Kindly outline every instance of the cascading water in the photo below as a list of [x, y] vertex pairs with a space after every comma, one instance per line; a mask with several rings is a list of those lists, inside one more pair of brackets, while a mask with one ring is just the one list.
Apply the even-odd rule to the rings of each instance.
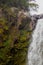
[[32, 41], [29, 48], [28, 55], [28, 65], [43, 65], [43, 19], [39, 19], [41, 20], [38, 20], [36, 27], [36, 28], [33, 33], [32, 36]]

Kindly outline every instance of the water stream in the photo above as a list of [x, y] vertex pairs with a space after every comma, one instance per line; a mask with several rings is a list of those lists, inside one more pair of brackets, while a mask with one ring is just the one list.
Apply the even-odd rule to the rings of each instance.
[[41, 20], [38, 20], [35, 30], [33, 32], [32, 37], [32, 41], [29, 47], [28, 54], [28, 65], [43, 65], [43, 19], [39, 19]]

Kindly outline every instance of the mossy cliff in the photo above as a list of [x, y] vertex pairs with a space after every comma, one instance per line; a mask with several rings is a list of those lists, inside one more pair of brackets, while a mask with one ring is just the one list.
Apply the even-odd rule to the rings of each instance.
[[[7, 7], [3, 8], [1, 6], [0, 11], [0, 65], [26, 65], [26, 62], [27, 52], [30, 42], [31, 34], [33, 30], [35, 25], [34, 24], [33, 26], [34, 22], [32, 22], [31, 18], [29, 18], [23, 14], [23, 10], [20, 10], [14, 7], [12, 8]], [[29, 16], [30, 16], [30, 15], [29, 14]]]

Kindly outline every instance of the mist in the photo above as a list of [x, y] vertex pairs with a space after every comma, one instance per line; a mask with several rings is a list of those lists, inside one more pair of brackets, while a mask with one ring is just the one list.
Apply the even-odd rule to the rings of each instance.
[[43, 0], [36, 0], [37, 5], [38, 3], [39, 9], [38, 7], [37, 11], [32, 11], [34, 10], [30, 11], [32, 15], [37, 14], [43, 14]]

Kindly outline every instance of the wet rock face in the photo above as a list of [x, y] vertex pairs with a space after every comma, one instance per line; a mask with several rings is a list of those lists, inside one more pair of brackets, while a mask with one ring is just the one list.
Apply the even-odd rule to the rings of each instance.
[[41, 15], [33, 15], [32, 17], [36, 18], [38, 21], [38, 19], [42, 19], [43, 18], [43, 14], [39, 14]]
[[33, 31], [35, 28], [37, 23], [37, 19], [36, 18], [32, 16], [31, 18], [30, 16], [31, 20], [29, 25], [30, 29], [31, 30]]
[[39, 14], [41, 15], [36, 15], [30, 16], [31, 19], [30, 24], [31, 25], [29, 25], [31, 30], [34, 30], [36, 26], [38, 20], [43, 18], [43, 14]]
[[[2, 49], [2, 52], [0, 52], [2, 55], [1, 55], [1, 58], [3, 61], [0, 62], [3, 63], [3, 61], [5, 61], [4, 64], [7, 65], [7, 64], [10, 65], [10, 64], [13, 64], [13, 63], [11, 63], [9, 64], [9, 62], [11, 61], [11, 62], [14, 62], [14, 65], [25, 65], [26, 55], [27, 55], [28, 46], [30, 43], [31, 34], [32, 34], [32, 32], [35, 28], [37, 22], [37, 20], [35, 16], [34, 17], [32, 17], [29, 15], [29, 17], [26, 16], [25, 14], [23, 14], [23, 12], [19, 12], [19, 11], [17, 11], [18, 13], [13, 13], [11, 12], [10, 8], [6, 9], [2, 11], [2, 10], [0, 10], [0, 13], [2, 16], [0, 16], [1, 18], [0, 18], [0, 43], [2, 44], [0, 46], [1, 46], [1, 49], [0, 50], [1, 51], [1, 49]], [[5, 49], [2, 49], [2, 47]], [[8, 56], [6, 57], [6, 55]], [[1, 12], [3, 12], [1, 13]], [[2, 13], [4, 13], [2, 14]], [[4, 47], [3, 46], [4, 45]], [[5, 52], [7, 52], [5, 53]], [[3, 58], [3, 57], [5, 57]], [[8, 61], [8, 60], [10, 60]], [[4, 54], [4, 55], [3, 55]], [[20, 59], [21, 58], [21, 59]]]
[[34, 30], [36, 25], [36, 22], [35, 21], [31, 21], [29, 25], [30, 29], [30, 30]]

